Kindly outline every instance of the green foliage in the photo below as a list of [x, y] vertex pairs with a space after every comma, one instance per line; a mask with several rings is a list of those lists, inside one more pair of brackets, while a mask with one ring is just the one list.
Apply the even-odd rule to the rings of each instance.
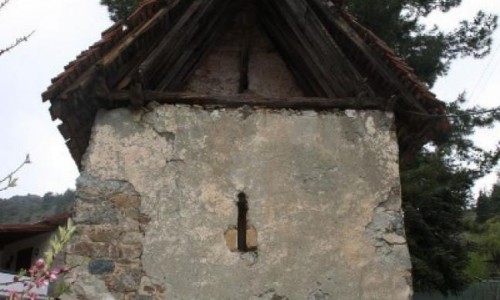
[[479, 229], [469, 233], [467, 236], [471, 246], [471, 260], [467, 269], [467, 274], [476, 280], [482, 280], [494, 278], [500, 276], [500, 216], [497, 216], [490, 219], [483, 224], [479, 224]]
[[430, 152], [423, 152], [418, 155], [412, 166], [402, 173], [401, 181], [402, 185], [403, 209], [405, 213], [405, 223], [410, 253], [412, 258], [414, 287], [417, 291], [426, 290], [438, 290], [445, 294], [450, 291], [457, 291], [465, 287], [467, 283], [467, 278], [463, 271], [467, 264], [467, 254], [464, 242], [460, 234], [463, 230], [462, 224], [458, 221], [462, 217], [467, 198], [472, 181], [464, 172], [454, 172], [446, 163], [439, 154]]
[[12, 197], [9, 199], [0, 199], [0, 203], [1, 207], [0, 212], [0, 224], [33, 223], [38, 222], [48, 217], [72, 211], [74, 202], [74, 191], [68, 190], [63, 194], [56, 194], [48, 193], [41, 197], [36, 195], [16, 196]]
[[[460, 107], [466, 102], [463, 94], [447, 108], [450, 112], [451, 130], [449, 134], [441, 143], [419, 153], [414, 162], [403, 169], [401, 175], [403, 207], [405, 214], [405, 222], [410, 252], [412, 257], [414, 286], [417, 291], [428, 290], [439, 290], [444, 294], [458, 291], [466, 287], [470, 278], [469, 269], [474, 267], [474, 274], [482, 267], [477, 262], [477, 257], [468, 255], [467, 241], [463, 238], [464, 225], [467, 225], [469, 230], [477, 232], [483, 230], [480, 225], [473, 222], [473, 216], [465, 217], [466, 208], [472, 200], [470, 190], [475, 180], [491, 171], [498, 161], [499, 149], [492, 151], [486, 151], [476, 146], [470, 137], [477, 128], [490, 126], [500, 119], [496, 110], [489, 113], [481, 113], [481, 109], [477, 107], [466, 109]], [[467, 263], [469, 258], [476, 259], [474, 266]]]
[[125, 20], [128, 16], [140, 2], [139, 0], [101, 0], [101, 5], [107, 6], [109, 11], [111, 20], [116, 21]]
[[357, 17], [360, 23], [368, 27], [409, 63], [414, 69], [419, 78], [431, 86], [439, 76], [446, 75], [451, 61], [455, 58], [469, 56], [481, 58], [488, 54], [491, 50], [491, 35], [497, 26], [497, 17], [493, 15], [479, 11], [474, 19], [470, 21], [463, 20], [454, 31], [446, 33], [435, 27], [429, 29], [422, 25], [420, 20], [436, 9], [445, 12], [461, 4], [461, 0], [445, 0], [441, 1], [427, 0], [352, 0], [347, 2], [347, 9]]
[[487, 220], [492, 217], [492, 214], [490, 204], [490, 200], [489, 198], [484, 192], [480, 192], [480, 194], [477, 200], [476, 205], [476, 221], [480, 223], [484, 223]]
[[488, 266], [487, 259], [483, 254], [476, 252], [470, 252], [469, 255], [469, 263], [465, 271], [466, 275], [472, 280], [482, 280], [488, 278], [489, 276]]
[[58, 227], [58, 235], [54, 236], [50, 241], [50, 249], [44, 253], [44, 257], [47, 268], [50, 268], [54, 259], [57, 254], [61, 252], [70, 240], [72, 236], [76, 229], [72, 222], [69, 218], [65, 227]]
[[476, 202], [476, 222], [483, 223], [490, 219], [496, 217], [500, 217], [500, 184], [496, 183], [493, 187], [491, 192], [489, 195], [484, 192], [481, 192]]

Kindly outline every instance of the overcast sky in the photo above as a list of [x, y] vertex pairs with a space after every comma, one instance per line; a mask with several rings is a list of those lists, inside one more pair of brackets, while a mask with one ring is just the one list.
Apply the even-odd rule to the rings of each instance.
[[[18, 187], [2, 192], [0, 198], [7, 198], [13, 195], [35, 194], [42, 195], [49, 191], [61, 193], [68, 188], [73, 188], [78, 171], [57, 128], [57, 123], [52, 122], [48, 110], [50, 104], [41, 102], [41, 94], [50, 84], [50, 79], [63, 71], [63, 67], [100, 38], [100, 33], [111, 25], [105, 7], [99, 5], [99, 0], [13, 0], [0, 11], [0, 48], [7, 46], [14, 41], [17, 37], [35, 30], [34, 34], [27, 43], [22, 44], [13, 51], [0, 57], [0, 123], [1, 133], [0, 156], [0, 178], [14, 169], [23, 161], [25, 154], [29, 153], [33, 163], [27, 166], [18, 174], [19, 180]], [[461, 91], [467, 91], [473, 104], [489, 107], [500, 105], [500, 30], [495, 33], [495, 44], [491, 55], [483, 60], [463, 59], [454, 63], [447, 77], [439, 80], [433, 90], [439, 98], [445, 101], [453, 101]], [[500, 0], [463, 0], [462, 6], [445, 15], [433, 14], [428, 23], [438, 23], [442, 28], [451, 30], [462, 18], [471, 18], [478, 9], [500, 14]], [[478, 141], [483, 147], [493, 148], [500, 138], [500, 127], [478, 134]], [[494, 175], [481, 182], [478, 188], [491, 185], [495, 179]]]

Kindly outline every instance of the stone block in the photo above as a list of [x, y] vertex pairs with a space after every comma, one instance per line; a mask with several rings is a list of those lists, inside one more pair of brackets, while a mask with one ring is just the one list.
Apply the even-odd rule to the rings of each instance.
[[95, 203], [90, 204], [77, 205], [76, 211], [76, 215], [74, 219], [75, 224], [93, 225], [106, 224], [118, 224], [118, 218], [115, 210], [111, 203], [107, 201]]
[[383, 235], [383, 239], [388, 243], [392, 245], [399, 245], [406, 244], [406, 239], [402, 236], [398, 235], [394, 233], [388, 233]]
[[[238, 239], [238, 233], [236, 228], [232, 227], [230, 227], [225, 231], [224, 235], [228, 249], [232, 252], [236, 252], [238, 251], [238, 247], [237, 243]], [[256, 250], [258, 245], [257, 240], [257, 232], [254, 226], [251, 225], [247, 228], [246, 233], [246, 243], [249, 250]]]
[[143, 247], [141, 243], [135, 243], [137, 244], [132, 244], [122, 245], [119, 247], [120, 253], [120, 258], [131, 259], [135, 259], [140, 258], [141, 254], [142, 256]]
[[115, 270], [115, 265], [114, 261], [110, 260], [102, 259], [91, 260], [88, 266], [88, 269], [90, 274], [99, 275], [111, 273]]
[[121, 232], [121, 231], [116, 228], [117, 227], [99, 226], [85, 226], [81, 231], [81, 235], [84, 236], [88, 237], [89, 240], [93, 242], [108, 242], [108, 243], [116, 240], [119, 236]]
[[123, 293], [126, 292], [134, 292], [138, 290], [140, 286], [140, 283], [142, 275], [142, 270], [135, 268], [125, 268], [112, 275], [108, 275], [105, 280], [106, 285], [110, 291]]
[[237, 229], [235, 228], [230, 228], [225, 231], [224, 235], [227, 247], [231, 252], [235, 252], [238, 251], [237, 242]]
[[68, 253], [75, 255], [84, 256], [95, 258], [118, 258], [119, 252], [116, 246], [106, 243], [81, 242], [76, 242], [78, 243], [73, 244], [68, 247]]
[[142, 242], [144, 238], [144, 234], [139, 232], [127, 232], [122, 235], [120, 239], [121, 243], [126, 244], [136, 244]]
[[154, 300], [154, 297], [147, 295], [136, 295], [134, 299], [135, 300]]
[[111, 196], [109, 200], [114, 203], [117, 209], [122, 210], [135, 209], [139, 209], [141, 201], [139, 196], [135, 194], [118, 193], [116, 194]]

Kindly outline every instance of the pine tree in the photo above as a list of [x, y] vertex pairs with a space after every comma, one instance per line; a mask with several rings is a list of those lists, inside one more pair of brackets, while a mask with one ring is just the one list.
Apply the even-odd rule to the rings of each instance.
[[478, 11], [474, 20], [461, 22], [453, 32], [444, 32], [435, 27], [428, 29], [421, 23], [421, 19], [436, 10], [446, 12], [461, 4], [461, 0], [444, 0], [440, 1], [428, 0], [349, 0], [347, 4], [347, 9], [358, 18], [359, 22], [370, 29], [383, 40], [412, 66], [421, 80], [432, 86], [438, 77], [446, 75], [451, 61], [459, 57], [471, 56], [477, 58], [482, 58], [490, 52], [492, 40], [491, 34], [497, 25], [497, 16]]
[[476, 208], [476, 222], [481, 223], [483, 223], [488, 220], [491, 216], [490, 198], [489, 197], [485, 192], [480, 192], [480, 193], [477, 199]]
[[135, 8], [140, 2], [139, 0], [101, 0], [101, 5], [107, 6], [109, 11], [111, 20], [116, 21], [125, 20], [127, 17]]

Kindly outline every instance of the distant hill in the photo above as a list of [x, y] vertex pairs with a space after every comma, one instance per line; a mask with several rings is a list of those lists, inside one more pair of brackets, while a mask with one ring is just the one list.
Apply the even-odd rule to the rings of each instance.
[[8, 199], [0, 199], [0, 224], [36, 223], [45, 219], [45, 218], [59, 214], [70, 212], [73, 208], [75, 192], [71, 190], [67, 190], [65, 193], [61, 194], [46, 193], [43, 197], [37, 195], [15, 196]]

